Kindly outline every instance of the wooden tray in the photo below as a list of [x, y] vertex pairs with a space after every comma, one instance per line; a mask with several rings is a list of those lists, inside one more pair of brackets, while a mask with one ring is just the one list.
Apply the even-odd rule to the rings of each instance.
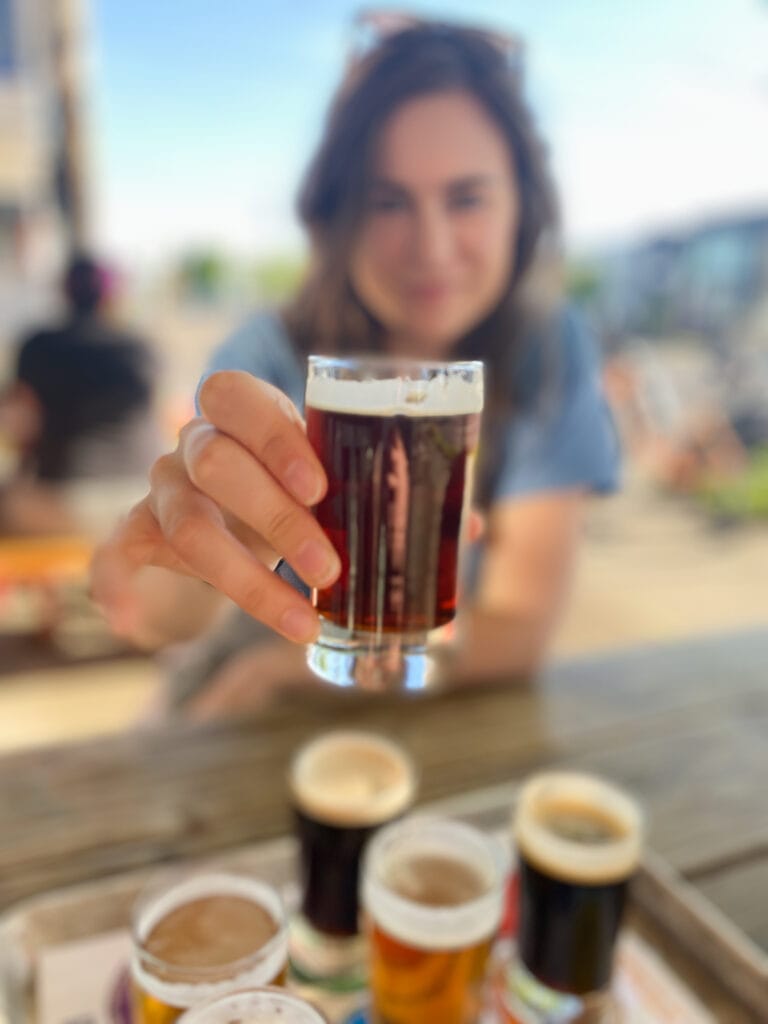
[[[657, 857], [648, 853], [633, 887], [627, 934], [652, 951], [691, 995], [707, 1008], [712, 1020], [726, 1024], [745, 1024], [768, 1020], [768, 958], [724, 917]], [[42, 954], [54, 947], [126, 929], [134, 899], [148, 877], [157, 877], [162, 868], [134, 872], [38, 896], [22, 903], [0, 918], [0, 1024], [17, 1024], [39, 1020], [36, 978]], [[290, 903], [294, 890], [295, 843], [291, 837], [237, 849], [205, 864], [252, 871], [283, 889]], [[505, 785], [434, 803], [422, 811], [460, 817], [492, 832], [507, 828], [516, 787]], [[689, 1024], [685, 1017], [677, 1016], [675, 1024]], [[345, 1007], [332, 1008], [341, 1015]]]

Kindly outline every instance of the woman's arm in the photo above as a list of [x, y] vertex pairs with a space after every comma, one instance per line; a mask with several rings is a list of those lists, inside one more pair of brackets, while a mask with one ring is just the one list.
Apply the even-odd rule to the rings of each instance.
[[115, 587], [116, 594], [109, 609], [109, 623], [113, 632], [145, 650], [153, 650], [194, 639], [216, 623], [231, 604], [219, 591], [196, 577], [158, 567], [147, 565], [138, 570], [131, 582], [131, 590], [124, 603], [120, 600], [119, 585]]
[[453, 651], [446, 652], [446, 670], [452, 680], [462, 683], [499, 676], [527, 675], [536, 669], [543, 659], [569, 590], [586, 498], [583, 489], [573, 489], [507, 499], [497, 504], [488, 516], [485, 550], [474, 600], [457, 620], [457, 643]]
[[[475, 601], [458, 617], [457, 642], [437, 648], [444, 685], [465, 686], [497, 678], [506, 680], [529, 675], [541, 662], [568, 592], [586, 497], [582, 490], [570, 490], [502, 501], [489, 515], [486, 531], [486, 548]], [[307, 667], [304, 649], [277, 639], [271, 643], [248, 648], [231, 659], [186, 711], [194, 718], [205, 719], [259, 710], [279, 693], [322, 685]]]

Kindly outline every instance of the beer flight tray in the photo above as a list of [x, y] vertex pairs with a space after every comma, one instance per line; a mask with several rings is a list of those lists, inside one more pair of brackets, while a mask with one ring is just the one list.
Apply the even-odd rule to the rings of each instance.
[[[630, 912], [620, 944], [615, 986], [620, 1024], [742, 1024], [767, 1020], [768, 958], [665, 863], [648, 853], [633, 886]], [[25, 901], [0, 917], [0, 1024], [129, 1024], [127, 967], [130, 945], [127, 927], [135, 897], [149, 877], [157, 877], [164, 869], [155, 867], [40, 895]], [[251, 871], [282, 890], [289, 906], [296, 901], [294, 840], [288, 838], [232, 850], [226, 856], [206, 859], [204, 864]], [[498, 834], [508, 823], [515, 790], [503, 785], [433, 804], [422, 811], [461, 818]], [[364, 993], [332, 994], [304, 988], [303, 994], [319, 1003], [332, 1024], [364, 1022]], [[483, 1024], [506, 1024], [503, 1016], [490, 1009]]]

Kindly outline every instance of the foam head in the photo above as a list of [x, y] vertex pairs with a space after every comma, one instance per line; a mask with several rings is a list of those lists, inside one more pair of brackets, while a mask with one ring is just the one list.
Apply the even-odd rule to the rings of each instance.
[[406, 945], [423, 950], [436, 951], [468, 948], [490, 938], [497, 929], [502, 913], [504, 886], [509, 863], [507, 856], [498, 843], [472, 827], [454, 821], [414, 817], [385, 829], [374, 838], [366, 856], [363, 887], [363, 902], [373, 921], [386, 933]]
[[623, 881], [633, 874], [639, 862], [642, 842], [642, 816], [637, 804], [624, 792], [598, 777], [580, 773], [552, 772], [535, 776], [522, 789], [514, 819], [514, 836], [521, 855], [541, 872], [555, 879], [582, 885], [610, 884]]
[[375, 826], [401, 814], [413, 801], [416, 785], [416, 775], [412, 762], [401, 748], [390, 740], [376, 734], [356, 731], [335, 731], [319, 737], [303, 748], [294, 759], [290, 774], [290, 784], [296, 806], [309, 817], [328, 824], [351, 827]]
[[286, 967], [288, 950], [288, 932], [285, 912], [279, 894], [270, 886], [254, 878], [222, 872], [205, 872], [185, 877], [172, 884], [149, 889], [140, 900], [134, 916], [134, 948], [132, 966], [133, 977], [145, 993], [171, 1006], [184, 1009], [206, 999], [212, 999], [235, 987], [266, 985], [274, 981]]
[[420, 364], [405, 360], [395, 363], [374, 357], [363, 360], [338, 360], [310, 357], [306, 394], [306, 406], [320, 410], [374, 416], [435, 416], [464, 415], [481, 412], [483, 407], [483, 370], [481, 362]]
[[327, 1024], [326, 1019], [313, 1006], [283, 990], [275, 988], [265, 988], [257, 990], [234, 992], [187, 1011], [179, 1020], [184, 1024]]

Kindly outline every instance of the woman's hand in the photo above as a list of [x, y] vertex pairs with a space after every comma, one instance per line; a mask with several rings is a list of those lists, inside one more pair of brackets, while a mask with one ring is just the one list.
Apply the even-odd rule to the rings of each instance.
[[296, 408], [279, 390], [241, 371], [214, 373], [201, 387], [199, 399], [203, 416], [193, 419], [182, 429], [176, 451], [157, 460], [150, 474], [151, 490], [95, 555], [92, 593], [117, 631], [128, 635], [141, 614], [140, 570], [155, 565], [207, 582], [247, 612], [290, 640], [305, 643], [315, 639], [319, 626], [317, 613], [303, 596], [272, 572], [281, 557], [288, 561], [310, 587], [328, 586], [340, 573], [340, 559], [309, 509], [323, 497], [327, 486], [325, 473], [306, 437], [303, 422]]

